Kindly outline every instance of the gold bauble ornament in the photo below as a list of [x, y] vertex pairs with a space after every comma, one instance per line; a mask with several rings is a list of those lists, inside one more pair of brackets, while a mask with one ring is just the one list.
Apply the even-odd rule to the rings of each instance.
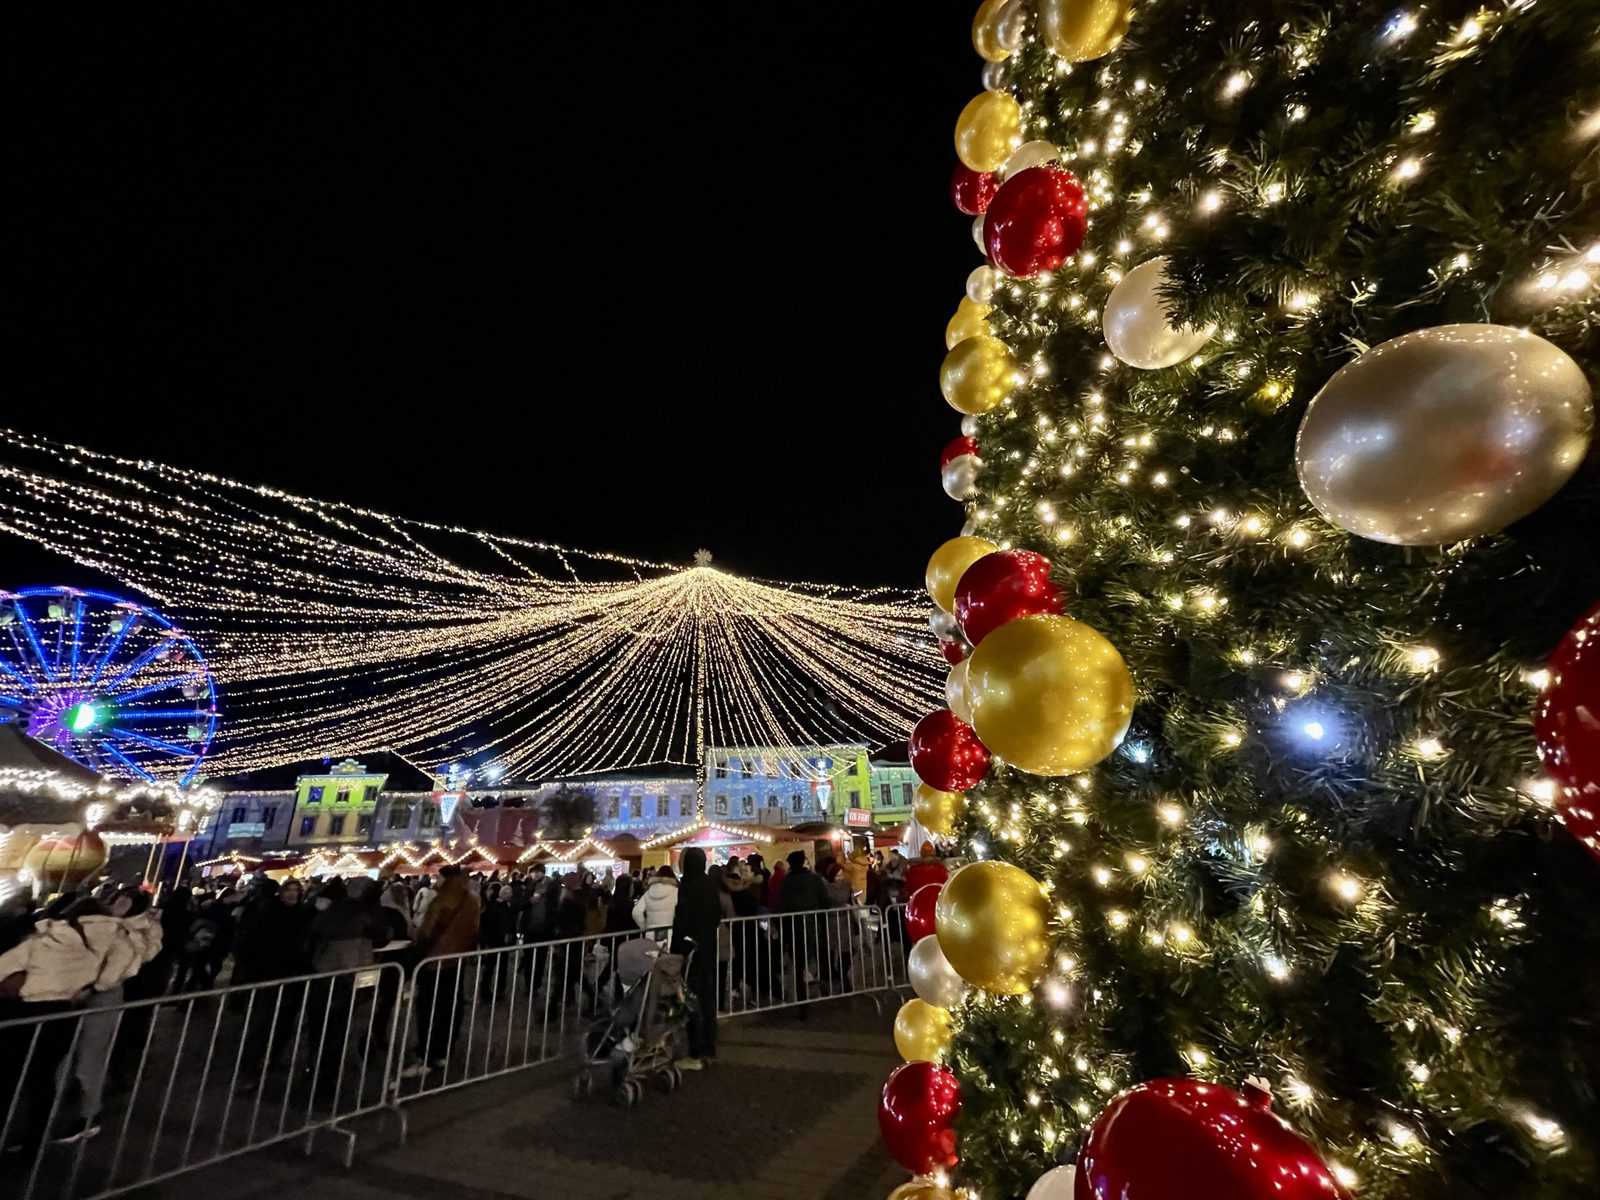
[[929, 831], [942, 837], [953, 836], [956, 823], [965, 807], [965, 794], [958, 792], [949, 792], [934, 788], [920, 781], [915, 787], [913, 807], [915, 819]]
[[990, 751], [1012, 765], [1037, 775], [1060, 776], [1086, 770], [1115, 750], [1127, 731], [1134, 703], [1133, 678], [1115, 647], [1091, 627], [1065, 616], [1039, 615], [1015, 619], [988, 634], [970, 656], [966, 692], [978, 737]]
[[1129, 27], [1131, 0], [1038, 0], [1037, 27], [1041, 38], [1054, 53], [1070, 62], [1082, 62], [1097, 59], [1109, 53], [1119, 45]]
[[983, 0], [975, 15], [972, 28], [972, 44], [979, 56], [988, 62], [1002, 62], [1012, 54], [1000, 41], [999, 24], [1002, 11], [1010, 0]]
[[945, 336], [947, 350], [952, 349], [961, 342], [973, 336], [988, 334], [989, 330], [985, 319], [992, 309], [991, 305], [976, 303], [964, 297], [960, 302], [955, 313], [947, 325]]
[[1007, 863], [989, 860], [972, 863], [957, 869], [940, 892], [936, 908], [936, 929], [940, 947], [951, 966], [964, 980], [986, 991], [1012, 995], [1026, 993], [1045, 971], [1050, 950], [1047, 932], [1049, 904], [1042, 886], [1024, 871]]
[[956, 156], [972, 171], [988, 172], [997, 170], [1021, 143], [1021, 113], [1017, 102], [1008, 93], [985, 91], [969, 101], [959, 116], [955, 133]]
[[1008, 399], [1020, 380], [1020, 371], [1006, 344], [993, 336], [979, 334], [964, 339], [948, 351], [940, 370], [940, 386], [945, 399], [956, 410], [968, 415], [979, 415], [989, 412]]
[[987, 539], [970, 536], [958, 536], [943, 543], [931, 556], [925, 572], [925, 586], [930, 597], [943, 612], [950, 612], [953, 607], [956, 587], [965, 571], [980, 558], [999, 549]]
[[905, 1002], [894, 1019], [894, 1038], [897, 1049], [906, 1062], [922, 1061], [936, 1063], [942, 1062], [949, 1052], [952, 1036], [949, 1011], [917, 998]]
[[889, 1195], [888, 1200], [954, 1200], [953, 1193], [947, 1188], [941, 1186], [935, 1181], [924, 1178], [915, 1178], [896, 1187]]

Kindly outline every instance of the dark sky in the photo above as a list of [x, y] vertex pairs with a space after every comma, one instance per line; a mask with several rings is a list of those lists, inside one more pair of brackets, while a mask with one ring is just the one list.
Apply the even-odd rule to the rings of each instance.
[[675, 4], [590, 0], [584, 3], [142, 5], [113, 20], [93, 8], [11, 39], [25, 95], [12, 113], [26, 122], [7, 189], [19, 242], [4, 424], [383, 509], [600, 549], [680, 560], [704, 543], [733, 568], [767, 577], [917, 585], [928, 552], [960, 519], [938, 487], [936, 454], [958, 425], [936, 390], [943, 327], [978, 256], [947, 197], [955, 114], [980, 85], [967, 0], [850, 4]]

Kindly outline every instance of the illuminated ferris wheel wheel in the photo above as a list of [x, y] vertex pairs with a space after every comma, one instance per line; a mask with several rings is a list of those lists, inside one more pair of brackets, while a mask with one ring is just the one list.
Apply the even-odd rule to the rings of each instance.
[[106, 774], [153, 781], [163, 779], [186, 785], [194, 780], [215, 733], [218, 717], [216, 687], [204, 658], [194, 642], [158, 612], [110, 593], [64, 587], [33, 587], [14, 592], [0, 591], [0, 718], [22, 722], [28, 733], [86, 766]]

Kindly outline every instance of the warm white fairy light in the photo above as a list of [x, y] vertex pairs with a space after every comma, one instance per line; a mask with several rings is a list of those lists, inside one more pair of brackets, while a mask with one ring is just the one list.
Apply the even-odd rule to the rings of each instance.
[[477, 752], [507, 775], [570, 774], [651, 764], [699, 765], [706, 744], [768, 747], [775, 771], [811, 783], [828, 777], [847, 764], [824, 765], [804, 750], [815, 745], [888, 742], [941, 700], [943, 669], [925, 632], [926, 600], [905, 593], [740, 579], [709, 566], [709, 555], [688, 568], [405, 519], [0, 429], [0, 520], [8, 529], [143, 591], [185, 624], [225, 692], [226, 719], [208, 762], [213, 776], [275, 763], [394, 746], [425, 762], [458, 755], [463, 730], [482, 731]]

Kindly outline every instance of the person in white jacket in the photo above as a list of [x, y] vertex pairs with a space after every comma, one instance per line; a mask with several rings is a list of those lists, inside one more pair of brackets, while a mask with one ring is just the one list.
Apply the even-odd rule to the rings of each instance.
[[[107, 906], [88, 899], [64, 911], [62, 917], [39, 920], [31, 934], [0, 956], [0, 985], [8, 996], [20, 1002], [12, 1016], [44, 1016], [80, 1008], [98, 1009], [77, 1020], [63, 1018], [20, 1028], [16, 1066], [28, 1059], [27, 1077], [0, 1082], [0, 1094], [9, 1105], [12, 1087], [22, 1090], [27, 1113], [12, 1137], [26, 1147], [42, 1141], [57, 1087], [76, 1074], [79, 1086], [79, 1111], [60, 1140], [75, 1141], [98, 1132], [93, 1118], [98, 1114], [117, 1016], [111, 1009], [122, 1000], [122, 984], [160, 951], [161, 927], [148, 910], [148, 897], [134, 889], [124, 889]], [[71, 1050], [72, 1062], [63, 1061]]]
[[633, 907], [632, 914], [635, 923], [643, 930], [671, 929], [678, 899], [678, 885], [676, 877], [670, 866], [663, 865]]

